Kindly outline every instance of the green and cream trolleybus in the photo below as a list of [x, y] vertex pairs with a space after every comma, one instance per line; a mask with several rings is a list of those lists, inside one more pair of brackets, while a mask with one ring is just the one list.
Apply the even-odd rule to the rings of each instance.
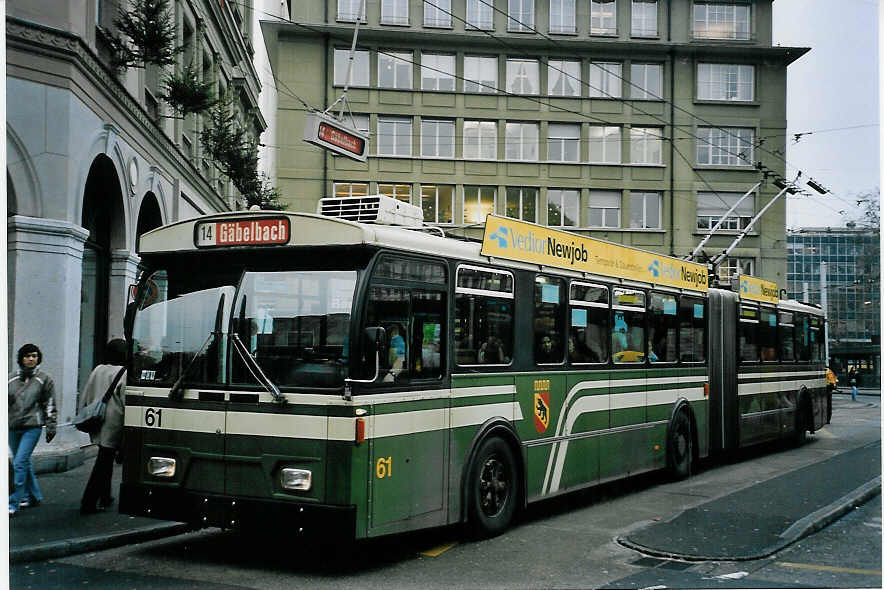
[[280, 527], [303, 534], [359, 539], [462, 522], [480, 536], [500, 533], [527, 503], [651, 470], [669, 469], [675, 477], [688, 477], [699, 458], [778, 438], [802, 439], [825, 424], [824, 321], [820, 308], [779, 299], [776, 284], [742, 275], [730, 289], [709, 289], [706, 266], [493, 215], [487, 218], [483, 243], [446, 237], [439, 229], [380, 224], [384, 217], [409, 223], [385, 197], [322, 200], [320, 214], [259, 211], [222, 214], [181, 221], [142, 235], [139, 249], [145, 266], [126, 325], [130, 344], [120, 512], [233, 529]]

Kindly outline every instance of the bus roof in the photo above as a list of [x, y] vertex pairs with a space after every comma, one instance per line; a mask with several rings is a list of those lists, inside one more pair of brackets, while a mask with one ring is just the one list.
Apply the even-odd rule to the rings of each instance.
[[509, 268], [536, 269], [541, 268], [544, 272], [579, 278], [644, 286], [655, 286], [672, 291], [695, 291], [689, 288], [682, 289], [609, 275], [554, 268], [538, 264], [481, 255], [482, 243], [451, 238], [404, 227], [361, 223], [309, 213], [276, 211], [240, 211], [198, 217], [180, 221], [147, 232], [140, 237], [140, 254], [148, 258], [154, 254], [254, 247], [266, 248], [316, 246], [368, 246], [398, 250], [432, 256], [455, 258], [474, 263], [495, 265]]

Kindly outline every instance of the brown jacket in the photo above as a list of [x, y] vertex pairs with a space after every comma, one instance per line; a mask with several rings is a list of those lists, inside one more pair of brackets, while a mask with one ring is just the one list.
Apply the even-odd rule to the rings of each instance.
[[[103, 447], [118, 449], [120, 445], [122, 435], [124, 412], [124, 404], [123, 397], [126, 375], [124, 372], [107, 403], [105, 418], [101, 428], [96, 434], [90, 434], [91, 441]], [[104, 396], [122, 366], [104, 364], [96, 367], [90, 375], [80, 396], [78, 407], [78, 411], [94, 401]]]

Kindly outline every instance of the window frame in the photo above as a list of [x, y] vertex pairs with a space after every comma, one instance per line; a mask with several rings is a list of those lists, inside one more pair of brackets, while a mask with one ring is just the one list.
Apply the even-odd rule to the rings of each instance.
[[[464, 160], [495, 161], [498, 159], [498, 129], [496, 120], [480, 120], [470, 119], [463, 122], [462, 143], [462, 156]], [[472, 124], [476, 124], [476, 142], [475, 155], [469, 152], [473, 151], [468, 149], [468, 132], [467, 128], [468, 124], [472, 127]], [[493, 154], [488, 157], [483, 157], [483, 148], [489, 147], [489, 145], [493, 146]], [[493, 129], [493, 134], [491, 138], [487, 137], [487, 133], [483, 135], [483, 130], [487, 131], [489, 129]]]
[[[376, 155], [380, 157], [413, 157], [413, 119], [410, 117], [398, 117], [378, 116], [377, 132], [378, 138]], [[393, 153], [381, 152], [381, 137], [388, 134], [382, 132], [382, 125], [390, 124], [394, 125], [392, 136]], [[399, 142], [398, 141], [403, 135], [400, 131], [400, 125], [407, 125], [408, 130], [407, 134], [408, 142], [408, 154], [402, 154], [398, 153]]]
[[[756, 80], [754, 64], [727, 63], [709, 62], [698, 62], [696, 68], [696, 77], [695, 96], [698, 101], [724, 102], [731, 103], [753, 103], [756, 99]], [[731, 83], [735, 87], [736, 91], [732, 97], [730, 91]], [[744, 72], [749, 72], [748, 81], [744, 80]], [[748, 96], [741, 94], [743, 90], [748, 90]], [[735, 78], [732, 83], [731, 76]]]
[[[546, 161], [553, 163], [581, 163], [581, 143], [582, 127], [581, 123], [550, 122], [547, 127], [547, 148]], [[561, 132], [566, 129], [576, 130], [576, 137], [567, 136]], [[569, 159], [564, 157], [569, 150], [569, 145], [572, 151], [576, 152], [574, 159]], [[554, 158], [552, 152], [554, 147], [561, 152], [561, 158]]]
[[[590, 66], [589, 97], [599, 99], [622, 99], [623, 90], [622, 62], [591, 61]], [[608, 91], [613, 85], [615, 88], [615, 92]]]
[[[611, 322], [613, 317], [611, 308], [612, 298], [611, 285], [601, 284], [575, 280], [571, 280], [568, 285], [568, 300], [567, 329], [569, 340], [573, 326], [573, 311], [575, 307], [583, 309], [588, 308], [601, 309], [605, 311], [605, 316], [607, 321], [606, 328], [606, 332], [603, 341], [606, 348], [604, 360], [596, 362], [576, 362], [571, 360], [569, 352], [566, 357], [570, 365], [577, 366], [582, 366], [593, 365], [598, 366], [607, 365], [612, 361], [611, 348]], [[607, 302], [603, 304], [601, 303], [573, 299], [571, 290], [575, 285], [587, 287], [604, 289], [607, 294]], [[589, 324], [589, 312], [587, 312], [587, 328]]]
[[[696, 152], [696, 162], [698, 166], [750, 168], [754, 165], [754, 154], [755, 128], [749, 127], [732, 127], [700, 126], [697, 129]], [[743, 131], [750, 135], [747, 142], [742, 136]], [[724, 140], [720, 145], [712, 142], [716, 140]], [[734, 140], [738, 141], [735, 147], [731, 145]], [[703, 153], [705, 153], [707, 161], [703, 161]], [[739, 156], [746, 153], [744, 157]]]
[[[409, 8], [409, 0], [380, 0], [380, 25], [408, 26], [410, 21]], [[384, 12], [386, 7], [391, 12]], [[400, 13], [404, 10], [404, 16]]]
[[[547, 188], [547, 227], [570, 228], [580, 228], [580, 205], [581, 193], [580, 189], [572, 188]], [[574, 202], [575, 207], [574, 214], [575, 221], [574, 225], [556, 224], [550, 223], [550, 206], [554, 204], [552, 193], [558, 193], [559, 198], [559, 204], [561, 220], [564, 222], [565, 216], [562, 211], [565, 211], [565, 199], [566, 193], [573, 193], [576, 198]]]
[[[616, 37], [618, 34], [618, 13], [617, 0], [590, 0], [590, 36], [601, 36]], [[606, 4], [613, 4], [613, 10], [602, 11], [602, 8]], [[605, 26], [605, 22], [613, 22], [613, 29], [610, 25]], [[593, 24], [598, 20], [598, 25]]]
[[[547, 95], [552, 97], [575, 98], [582, 98], [582, 61], [578, 59], [563, 59], [547, 59]], [[554, 92], [555, 83], [552, 81], [561, 77], [565, 81], [569, 80], [576, 81], [576, 93], [570, 94], [565, 93], [566, 81], [562, 85], [562, 92]], [[568, 72], [567, 64], [576, 65], [576, 75], [572, 72]]]
[[[576, 0], [549, 0], [548, 32], [551, 34], [574, 34], [577, 32], [576, 21]], [[553, 5], [557, 4], [561, 7], [558, 23], [554, 23], [554, 18]]]
[[[441, 92], [455, 92], [457, 89], [457, 78], [456, 74], [457, 58], [456, 54], [432, 52], [425, 52], [421, 51], [420, 80], [420, 88], [422, 91]], [[440, 58], [446, 58], [450, 59], [450, 63], [451, 71], [446, 71], [443, 65], [439, 63]], [[451, 88], [447, 89], [440, 88], [441, 82], [450, 80]], [[432, 78], [435, 87], [427, 87], [424, 81], [428, 78]], [[434, 63], [430, 65], [425, 63], [427, 61], [433, 61]], [[425, 72], [432, 75], [428, 77]]]
[[[536, 96], [540, 94], [540, 63], [538, 59], [528, 58], [508, 58], [506, 61], [505, 76], [505, 91], [510, 94], [524, 96]], [[515, 68], [520, 65], [526, 68], [523, 74], [518, 73]], [[530, 86], [527, 92], [525, 89], [526, 85]]]
[[[635, 229], [662, 229], [663, 195], [661, 191], [630, 191], [630, 223], [629, 227]], [[656, 213], [658, 224], [653, 226], [648, 224], [648, 197], [656, 197], [657, 200]], [[642, 219], [642, 226], [633, 225], [633, 216], [635, 203], [634, 201], [637, 197], [641, 197]]]
[[[371, 83], [371, 51], [363, 49], [356, 49], [354, 53], [354, 59], [353, 66], [350, 72], [349, 88], [369, 88]], [[342, 81], [343, 77], [346, 73], [347, 62], [349, 59], [350, 49], [334, 48], [332, 57], [333, 65], [333, 86], [338, 87], [342, 87], [346, 85], [346, 80]], [[343, 70], [338, 77], [338, 55], [342, 53], [345, 57], [342, 64]], [[359, 64], [361, 58], [365, 59], [364, 69]], [[364, 74], [354, 81], [358, 74]]]
[[[534, 32], [536, 20], [536, 9], [534, 0], [508, 0], [507, 5], [507, 32]], [[518, 7], [514, 10], [514, 3], [518, 3]], [[518, 14], [518, 17], [513, 17], [514, 12]], [[530, 13], [530, 18], [525, 17]]]
[[[497, 207], [497, 186], [493, 185], [486, 185], [464, 184], [462, 187], [461, 208], [462, 213], [461, 220], [461, 224], [472, 224], [483, 223], [487, 220], [487, 215], [496, 213]], [[483, 219], [467, 220], [466, 198], [467, 196], [466, 191], [473, 188], [477, 189], [477, 206], [480, 212], [483, 210], [483, 193], [489, 189], [492, 193], [492, 200], [490, 210]]]
[[[422, 158], [445, 159], [451, 159], [455, 158], [456, 150], [455, 142], [456, 132], [456, 121], [452, 119], [421, 118], [420, 154]], [[434, 138], [435, 153], [425, 153], [425, 138], [429, 137], [426, 132], [426, 126], [433, 126], [436, 132], [430, 136]], [[440, 148], [443, 144], [439, 139], [445, 139], [449, 140], [450, 150], [450, 154], [442, 154]], [[450, 133], [444, 137], [438, 131], [443, 128], [450, 128]]]
[[[622, 126], [600, 125], [590, 125], [588, 136], [589, 143], [588, 160], [589, 164], [604, 165], [617, 165], [622, 164]], [[600, 149], [601, 151], [601, 158], [597, 159], [592, 156]], [[597, 129], [602, 131], [600, 137], [595, 137]], [[616, 139], [611, 139], [615, 136], [611, 130], [616, 130]], [[617, 159], [607, 159], [615, 157]]]
[[[691, 18], [691, 34], [694, 39], [707, 39], [741, 41], [750, 41], [752, 37], [752, 11], [750, 3], [738, 2], [695, 2], [692, 7]], [[723, 20], [710, 20], [709, 11], [713, 6], [713, 10], [724, 11], [730, 8], [733, 12], [730, 20], [733, 25], [731, 34], [727, 34], [723, 36], [717, 36], [709, 32], [727, 21], [727, 14]], [[740, 20], [738, 14], [738, 9], [745, 9], [746, 13], [745, 30], [745, 36], [741, 36]], [[698, 11], [702, 7], [705, 12], [702, 20], [698, 19]], [[704, 25], [702, 28], [705, 34], [700, 31], [697, 26], [701, 21]]]
[[[499, 94], [499, 60], [498, 56], [479, 55], [464, 55], [463, 90], [464, 93], [486, 94]], [[491, 80], [482, 81], [483, 72], [488, 66], [492, 64], [493, 80], [493, 84], [487, 84]], [[467, 68], [472, 68], [476, 69], [476, 79], [470, 77], [471, 73]], [[468, 84], [474, 84], [476, 88], [468, 88]]]
[[[663, 129], [659, 127], [638, 127], [634, 126], [630, 128], [630, 163], [634, 164], [653, 165], [663, 165]], [[653, 159], [648, 156], [656, 152], [658, 158]], [[653, 149], [656, 143], [656, 150]], [[635, 157], [639, 154], [640, 158]]]
[[[387, 90], [414, 90], [413, 77], [414, 79], [414, 52], [386, 51], [379, 50], [377, 64], [377, 88]], [[387, 65], [386, 61], [392, 66], [393, 72], [393, 85], [389, 86], [382, 83], [382, 77], [381, 70]], [[403, 81], [399, 79], [401, 70], [407, 72], [407, 80]], [[398, 66], [400, 61], [407, 69], [400, 70]], [[407, 59], [402, 56], [408, 56]]]
[[[535, 366], [564, 366], [568, 359], [567, 340], [569, 336], [567, 312], [569, 308], [568, 301], [570, 293], [570, 284], [565, 277], [540, 273], [535, 273], [533, 284], [532, 327], [532, 359]], [[560, 360], [542, 362], [538, 361], [538, 349], [537, 345], [538, 331], [538, 305], [554, 305], [558, 308], [553, 316], [553, 320], [559, 328], [559, 348]], [[537, 301], [537, 286], [544, 281], [553, 281], [558, 287], [558, 303], [543, 302], [542, 288], [541, 292], [541, 302]], [[541, 339], [548, 337], [546, 333], [541, 333]]]
[[[424, 221], [427, 223], [434, 223], [438, 225], [450, 225], [454, 223], [455, 200], [456, 192], [456, 185], [443, 185], [437, 184], [429, 185], [421, 184], [421, 207], [424, 214]], [[439, 215], [440, 209], [439, 205], [440, 201], [443, 197], [440, 194], [440, 188], [448, 186], [451, 190], [449, 209], [451, 216], [450, 220], [446, 221], [439, 221]], [[432, 196], [434, 201], [435, 221], [430, 221], [426, 220], [426, 210], [424, 206], [424, 201], [426, 197], [424, 190], [433, 186], [434, 192]]]
[[[598, 190], [590, 190], [589, 195], [588, 210], [589, 216], [587, 228], [595, 229], [603, 228], [608, 229], [616, 229], [622, 227], [622, 191], [612, 190], [606, 190], [600, 189]], [[616, 194], [619, 198], [619, 204], [617, 208], [611, 207], [605, 207], [593, 206], [592, 199], [594, 195], [600, 196], [603, 193], [611, 195]], [[600, 209], [602, 217], [602, 225], [592, 225], [592, 209]], [[617, 225], [607, 225], [606, 222], [609, 214], [608, 211], [617, 211]]]
[[[526, 121], [507, 121], [505, 124], [505, 151], [504, 155], [507, 162], [535, 162], [539, 161], [539, 145], [540, 127], [538, 123]], [[512, 134], [518, 134], [518, 140], [515, 139]], [[533, 133], [533, 144], [531, 141]]]
[[[664, 96], [663, 88], [664, 68], [662, 63], [642, 62], [632, 62], [630, 65], [630, 80], [629, 85], [630, 91], [629, 96], [630, 100], [664, 101]], [[656, 68], [658, 72], [657, 80], [660, 86], [653, 89], [647, 89], [650, 68]], [[641, 73], [641, 83], [637, 82], [637, 68], [642, 68]]]
[[[504, 201], [504, 215], [509, 218], [537, 224], [538, 219], [539, 197], [539, 188], [535, 187], [508, 186], [505, 190]], [[518, 202], [517, 206], [519, 217], [514, 217], [509, 215], [511, 191], [518, 191]], [[525, 219], [525, 214], [526, 196], [530, 205], [530, 193], [533, 192], [533, 205], [534, 219]], [[526, 191], [529, 193], [527, 196]]]
[[[451, 4], [451, 0], [423, 0], [423, 16], [422, 23], [425, 28], [443, 28], [448, 29], [452, 28]], [[434, 15], [437, 20], [432, 20]], [[443, 3], [445, 6], [438, 6]]]
[[466, 0], [464, 28], [468, 31], [472, 30], [483, 31], [494, 31], [494, 14], [493, 7], [482, 1], [478, 0]]
[[[659, 38], [659, 4], [658, 0], [631, 0], [630, 23], [630, 36], [634, 38]], [[639, 27], [638, 32], [636, 27], [637, 17], [636, 5], [653, 5], [653, 8], [647, 12], [638, 15], [639, 23], [645, 23], [650, 21], [649, 14], [653, 14], [653, 32], [649, 29]]]

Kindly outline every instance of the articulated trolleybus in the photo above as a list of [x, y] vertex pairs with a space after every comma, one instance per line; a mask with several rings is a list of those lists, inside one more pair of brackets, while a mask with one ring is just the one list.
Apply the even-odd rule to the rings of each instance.
[[127, 324], [131, 350], [126, 392], [124, 466], [120, 512], [231, 529], [283, 527], [301, 534], [359, 539], [462, 522], [479, 537], [501, 533], [525, 504], [649, 470], [668, 469], [678, 478], [689, 476], [697, 459], [764, 441], [789, 437], [798, 442], [825, 423], [824, 319], [819, 308], [779, 299], [776, 285], [743, 275], [731, 289], [709, 289], [706, 266], [497, 216], [488, 216], [482, 244], [380, 222], [409, 205], [371, 197], [322, 200], [320, 214], [259, 211], [215, 215], [178, 222], [145, 234], [140, 242], [144, 270]]

